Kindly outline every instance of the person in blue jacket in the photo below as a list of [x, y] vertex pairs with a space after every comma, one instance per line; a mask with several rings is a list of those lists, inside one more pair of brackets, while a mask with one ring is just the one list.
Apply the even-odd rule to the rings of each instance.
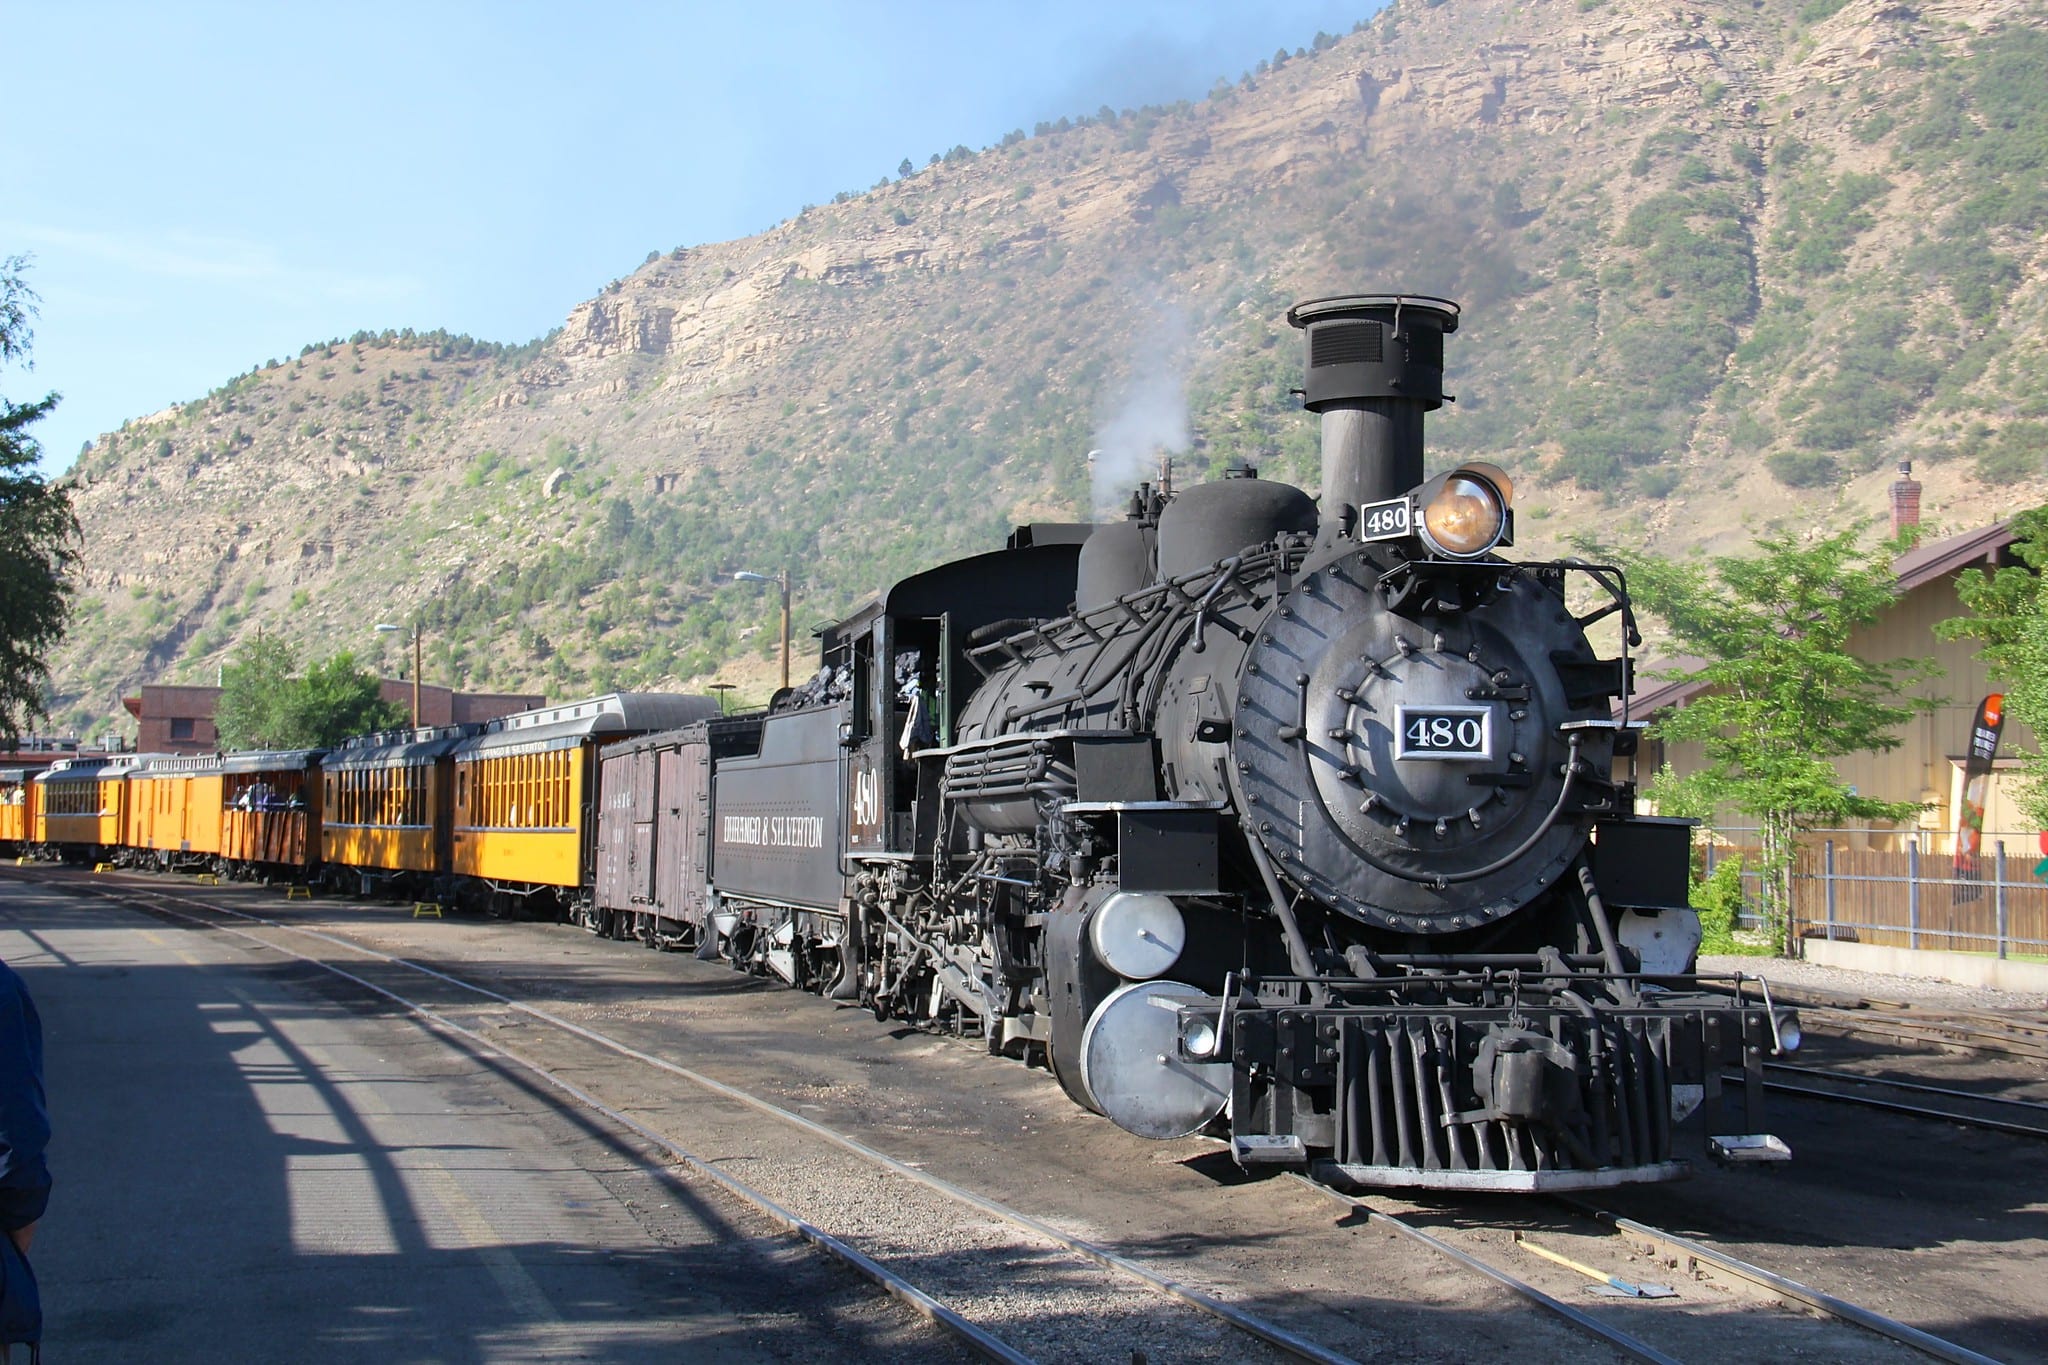
[[46, 1208], [52, 1183], [44, 1155], [50, 1132], [43, 1085], [43, 1043], [39, 1017], [23, 981], [6, 963], [0, 961], [0, 1361], [10, 1360], [12, 1343], [28, 1344], [31, 1364], [39, 1359], [42, 1313], [36, 1283], [27, 1255], [38, 1223]]

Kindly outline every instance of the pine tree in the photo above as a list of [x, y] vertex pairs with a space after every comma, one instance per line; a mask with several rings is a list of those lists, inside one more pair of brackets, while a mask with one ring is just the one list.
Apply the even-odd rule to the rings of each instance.
[[[46, 715], [47, 654], [62, 638], [68, 618], [71, 587], [66, 574], [78, 555], [79, 530], [67, 485], [47, 482], [37, 472], [42, 448], [27, 429], [55, 408], [60, 396], [54, 393], [20, 405], [0, 395], [0, 739], [11, 743], [31, 721]], [[38, 296], [23, 283], [26, 257], [0, 258], [0, 364], [17, 362], [30, 369], [31, 318], [37, 313]]]

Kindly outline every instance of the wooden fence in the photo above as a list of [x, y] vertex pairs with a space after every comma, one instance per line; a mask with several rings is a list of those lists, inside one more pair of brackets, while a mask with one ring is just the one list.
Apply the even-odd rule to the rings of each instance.
[[[1815, 832], [1802, 839], [1793, 875], [1793, 928], [1798, 935], [1858, 941], [1887, 946], [1992, 953], [2001, 957], [2048, 955], [2048, 881], [2036, 875], [2037, 865], [2048, 871], [2048, 863], [2034, 856], [2034, 836], [1988, 836], [1974, 867], [1951, 854], [1921, 851], [1914, 837], [1898, 850], [1853, 849], [1848, 833]], [[1743, 859], [1745, 919], [1752, 919], [1759, 900], [1755, 870], [1759, 849], [1720, 842], [1709, 846], [1709, 866], [1733, 856]]]

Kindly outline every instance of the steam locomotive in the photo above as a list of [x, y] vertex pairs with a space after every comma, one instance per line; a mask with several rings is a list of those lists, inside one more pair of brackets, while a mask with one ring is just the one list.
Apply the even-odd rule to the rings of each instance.
[[[1121, 523], [1019, 527], [1002, 550], [937, 566], [895, 584], [822, 634], [819, 673], [757, 714], [715, 717], [603, 750], [592, 896], [577, 912], [596, 931], [694, 950], [876, 1012], [971, 1032], [997, 1053], [1043, 1055], [1072, 1099], [1140, 1135], [1226, 1134], [1239, 1163], [1303, 1166], [1350, 1185], [1546, 1191], [1675, 1178], [1685, 1171], [1674, 1130], [1709, 1102], [1745, 1130], [1761, 1126], [1763, 1056], [1796, 1044], [1791, 1016], [1692, 974], [1700, 928], [1687, 902], [1688, 823], [1639, 816], [1614, 760], [1633, 752], [1630, 603], [1619, 571], [1577, 561], [1513, 561], [1511, 480], [1483, 462], [1424, 478], [1423, 415], [1441, 406], [1444, 339], [1459, 327], [1458, 305], [1438, 298], [1382, 294], [1305, 301], [1288, 314], [1307, 342], [1304, 406], [1322, 421], [1322, 500], [1247, 472], [1178, 493], [1142, 485]], [[1708, 1139], [1719, 1155], [1785, 1154], [1776, 1138], [1747, 1131]], [[1611, 616], [1624, 644], [1602, 658], [1586, 632]]]
[[[69, 859], [289, 878], [490, 906], [544, 908], [616, 937], [694, 951], [876, 1012], [979, 1036], [993, 1053], [1044, 1057], [1073, 1100], [1148, 1138], [1217, 1132], [1242, 1164], [1308, 1167], [1333, 1183], [1466, 1190], [1554, 1190], [1671, 1179], [1685, 1173], [1675, 1130], [1711, 1104], [1725, 1119], [1708, 1150], [1731, 1159], [1783, 1159], [1787, 1148], [1760, 1128], [1763, 1057], [1798, 1045], [1796, 1018], [1693, 971], [1700, 927], [1687, 902], [1690, 824], [1640, 816], [1614, 761], [1631, 753], [1632, 609], [1619, 571], [1578, 561], [1512, 561], [1512, 482], [1497, 466], [1473, 462], [1424, 478], [1423, 414], [1442, 405], [1443, 348], [1460, 315], [1447, 300], [1389, 294], [1310, 300], [1288, 315], [1307, 341], [1304, 405], [1322, 421], [1322, 501], [1247, 472], [1180, 492], [1141, 485], [1120, 523], [1026, 525], [1004, 547], [904, 578], [822, 633], [818, 674], [757, 713], [723, 716], [708, 697], [609, 695], [472, 726], [366, 736], [329, 751], [66, 759], [44, 772], [0, 771], [0, 841]], [[1611, 618], [1621, 652], [1602, 658], [1586, 632]]]

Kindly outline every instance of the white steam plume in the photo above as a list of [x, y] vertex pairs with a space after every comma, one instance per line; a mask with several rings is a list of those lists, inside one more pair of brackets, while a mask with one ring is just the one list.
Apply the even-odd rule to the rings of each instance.
[[1098, 422], [1091, 462], [1091, 503], [1096, 520], [1119, 520], [1137, 483], [1156, 478], [1159, 452], [1182, 453], [1189, 447], [1190, 431], [1183, 365], [1187, 325], [1178, 309], [1161, 309], [1139, 323], [1140, 349], [1133, 357], [1128, 383], [1107, 416]]

